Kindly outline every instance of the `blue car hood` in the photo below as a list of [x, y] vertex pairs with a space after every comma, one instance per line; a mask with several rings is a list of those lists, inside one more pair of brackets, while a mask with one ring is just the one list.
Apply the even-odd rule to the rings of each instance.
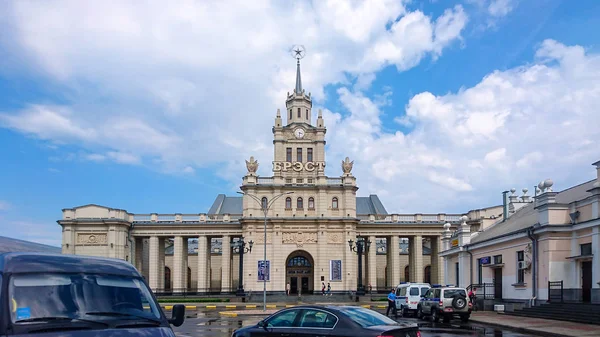
[[84, 330], [62, 331], [43, 333], [24, 334], [20, 335], [13, 335], [16, 337], [92, 337], [129, 337], [133, 336], [146, 337], [176, 337], [170, 328], [164, 327], [149, 327], [147, 328], [134, 328], [112, 329]]

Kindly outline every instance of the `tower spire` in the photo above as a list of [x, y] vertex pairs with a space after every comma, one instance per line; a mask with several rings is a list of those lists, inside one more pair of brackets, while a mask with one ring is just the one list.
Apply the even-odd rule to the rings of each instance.
[[296, 85], [295, 90], [297, 94], [303, 93], [302, 92], [301, 74], [300, 69], [300, 58], [297, 58], [297, 68], [296, 81]]

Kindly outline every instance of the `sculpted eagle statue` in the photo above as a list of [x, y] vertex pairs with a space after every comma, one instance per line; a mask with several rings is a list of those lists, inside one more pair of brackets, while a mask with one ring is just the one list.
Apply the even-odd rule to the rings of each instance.
[[350, 161], [350, 160], [347, 156], [343, 162], [342, 160], [342, 169], [345, 175], [346, 174], [350, 174], [351, 170], [352, 170], [354, 161]]
[[250, 159], [250, 161], [246, 160], [246, 166], [249, 174], [250, 173], [256, 173], [256, 172], [258, 168], [258, 161], [255, 160], [253, 156], [251, 156]]

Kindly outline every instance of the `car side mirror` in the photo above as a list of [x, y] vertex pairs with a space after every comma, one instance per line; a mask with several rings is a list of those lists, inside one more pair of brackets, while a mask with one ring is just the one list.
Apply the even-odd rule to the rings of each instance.
[[184, 321], [185, 317], [185, 306], [182, 304], [177, 304], [173, 306], [172, 313], [172, 318], [168, 320], [169, 323], [176, 327], [178, 327], [182, 325]]
[[261, 320], [261, 322], [260, 320], [257, 324], [257, 326], [265, 329], [267, 328], [267, 324], [266, 322]]
[[425, 298], [426, 295], [420, 295], [421, 298]]

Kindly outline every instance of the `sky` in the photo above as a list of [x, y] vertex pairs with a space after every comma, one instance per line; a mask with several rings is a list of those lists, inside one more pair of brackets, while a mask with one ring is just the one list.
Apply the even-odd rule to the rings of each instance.
[[156, 1], [21, 1], [0, 1], [0, 234], [60, 246], [62, 209], [93, 203], [137, 213], [207, 213], [217, 194], [236, 195], [246, 170], [244, 161], [253, 155], [260, 163], [258, 174], [269, 177], [273, 153], [271, 128], [278, 108], [284, 110], [286, 93], [294, 90], [296, 62], [289, 52], [293, 45], [304, 45], [307, 53], [301, 64], [303, 87], [313, 96], [313, 119], [321, 108], [327, 129], [326, 175], [339, 176], [342, 172], [340, 163], [346, 156], [353, 160], [359, 197], [377, 193], [389, 213], [460, 213], [502, 203], [502, 190], [528, 188], [530, 196], [539, 181], [552, 178], [555, 191], [595, 178], [594, 162], [600, 160], [598, 141], [600, 118], [600, 36], [600, 2], [592, 0], [571, 1], [505, 0], [344, 1], [340, 0], [290, 1]]

